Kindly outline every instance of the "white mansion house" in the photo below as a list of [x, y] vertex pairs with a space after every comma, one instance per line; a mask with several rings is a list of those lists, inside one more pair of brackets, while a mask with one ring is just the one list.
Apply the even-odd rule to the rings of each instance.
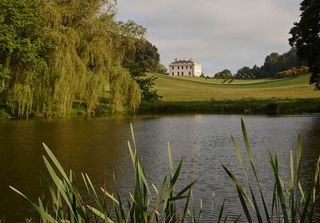
[[201, 76], [201, 65], [195, 62], [191, 59], [175, 59], [169, 66], [169, 71], [171, 76], [194, 76], [198, 77]]

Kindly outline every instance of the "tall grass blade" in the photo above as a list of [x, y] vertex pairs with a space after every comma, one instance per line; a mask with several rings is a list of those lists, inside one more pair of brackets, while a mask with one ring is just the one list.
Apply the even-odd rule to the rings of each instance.
[[250, 191], [252, 200], [254, 205], [254, 210], [255, 208], [257, 218], [259, 223], [262, 223], [263, 222], [259, 209], [254, 193], [250, 185], [249, 187]]
[[130, 127], [132, 139], [135, 151], [137, 149], [136, 144], [135, 136], [134, 132], [133, 125], [134, 124], [130, 123]]
[[291, 217], [291, 221], [294, 222], [296, 222], [296, 206], [294, 188], [294, 163], [293, 156], [293, 152], [291, 149], [290, 154], [290, 187], [289, 185], [290, 189], [289, 197], [290, 203]]
[[26, 196], [21, 192], [15, 188], [11, 186], [9, 186], [9, 188], [20, 196], [31, 205], [32, 208], [39, 213], [40, 213], [40, 211], [39, 207]]
[[117, 205], [119, 205], [119, 201], [111, 194], [104, 189], [105, 188], [100, 188], [103, 193]]
[[237, 188], [237, 192], [242, 206], [248, 222], [251, 223], [252, 223], [252, 219], [248, 208], [246, 204], [246, 203], [243, 193], [242, 193], [240, 188], [238, 186]]
[[63, 168], [55, 156], [46, 144], [42, 143], [44, 144], [42, 144], [49, 157], [53, 163], [59, 171], [68, 184], [71, 185], [71, 183], [65, 172]]
[[186, 200], [186, 204], [184, 206], [183, 214], [181, 219], [181, 223], [184, 223], [188, 209], [189, 205], [189, 203], [191, 195], [191, 189], [190, 189]]
[[172, 177], [174, 174], [174, 170], [172, 158], [172, 151], [170, 143], [168, 143], [168, 156], [169, 164], [171, 175]]
[[236, 141], [234, 137], [232, 136], [231, 136], [233, 147], [238, 159], [240, 166], [243, 171], [244, 174], [247, 175], [244, 164], [240, 150]]
[[236, 186], [237, 191], [238, 195], [239, 198], [243, 209], [247, 218], [248, 222], [252, 222], [252, 219], [249, 210], [247, 206], [246, 201], [247, 200], [253, 208], [255, 208], [254, 206], [247, 195], [244, 191], [240, 183], [230, 171], [224, 165], [222, 166], [228, 175], [234, 183]]
[[47, 168], [48, 171], [53, 181], [54, 182], [65, 201], [75, 218], [76, 217], [76, 213], [74, 211], [71, 200], [70, 199], [67, 194], [67, 191], [61, 180], [58, 177], [50, 164], [46, 158], [46, 157], [43, 156], [43, 159]]
[[241, 126], [244, 138], [245, 143], [248, 156], [248, 157], [250, 161], [250, 162], [254, 163], [253, 156], [251, 151], [250, 142], [249, 144], [249, 139], [246, 128], [244, 122], [244, 121], [241, 117]]
[[225, 203], [225, 200], [224, 200], [220, 209], [218, 220], [218, 223], [220, 223], [223, 215]]
[[278, 155], [276, 154], [274, 161], [272, 159], [271, 162], [270, 160], [273, 171], [276, 182], [276, 185], [277, 195], [279, 199], [281, 207], [284, 220], [285, 223], [289, 222], [289, 216], [288, 218], [287, 208], [283, 191], [283, 185], [282, 181], [280, 177]]

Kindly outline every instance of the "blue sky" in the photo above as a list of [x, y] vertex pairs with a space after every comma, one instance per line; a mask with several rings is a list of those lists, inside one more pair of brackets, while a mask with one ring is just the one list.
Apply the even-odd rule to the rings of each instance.
[[147, 28], [147, 39], [158, 47], [161, 57], [161, 62], [167, 66], [175, 58], [192, 58], [202, 64], [202, 68], [206, 75], [211, 75], [224, 69], [229, 69], [233, 72], [245, 65], [251, 66], [263, 64], [265, 56], [273, 52], [277, 52], [281, 53], [289, 50], [288, 38], [290, 29], [295, 21], [299, 21], [299, 6], [300, 0], [118, 0], [118, 14], [117, 19], [122, 21], [133, 20]]

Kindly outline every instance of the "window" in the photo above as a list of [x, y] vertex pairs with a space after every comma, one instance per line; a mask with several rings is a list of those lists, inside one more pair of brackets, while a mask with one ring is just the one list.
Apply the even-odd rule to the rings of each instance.
[[191, 77], [191, 72], [189, 70], [189, 74]]
[[180, 75], [179, 71], [178, 73], [178, 77]]
[[184, 72], [181, 73], [183, 77], [184, 73]]
[[180, 69], [179, 65], [178, 68], [179, 69]]
[[174, 76], [174, 72], [172, 72], [172, 76]]

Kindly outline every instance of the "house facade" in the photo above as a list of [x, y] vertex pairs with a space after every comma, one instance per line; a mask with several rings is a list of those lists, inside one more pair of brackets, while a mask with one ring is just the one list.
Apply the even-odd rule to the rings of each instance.
[[175, 59], [169, 66], [169, 75], [172, 76], [193, 76], [200, 77], [201, 75], [201, 65], [195, 62], [191, 59]]

